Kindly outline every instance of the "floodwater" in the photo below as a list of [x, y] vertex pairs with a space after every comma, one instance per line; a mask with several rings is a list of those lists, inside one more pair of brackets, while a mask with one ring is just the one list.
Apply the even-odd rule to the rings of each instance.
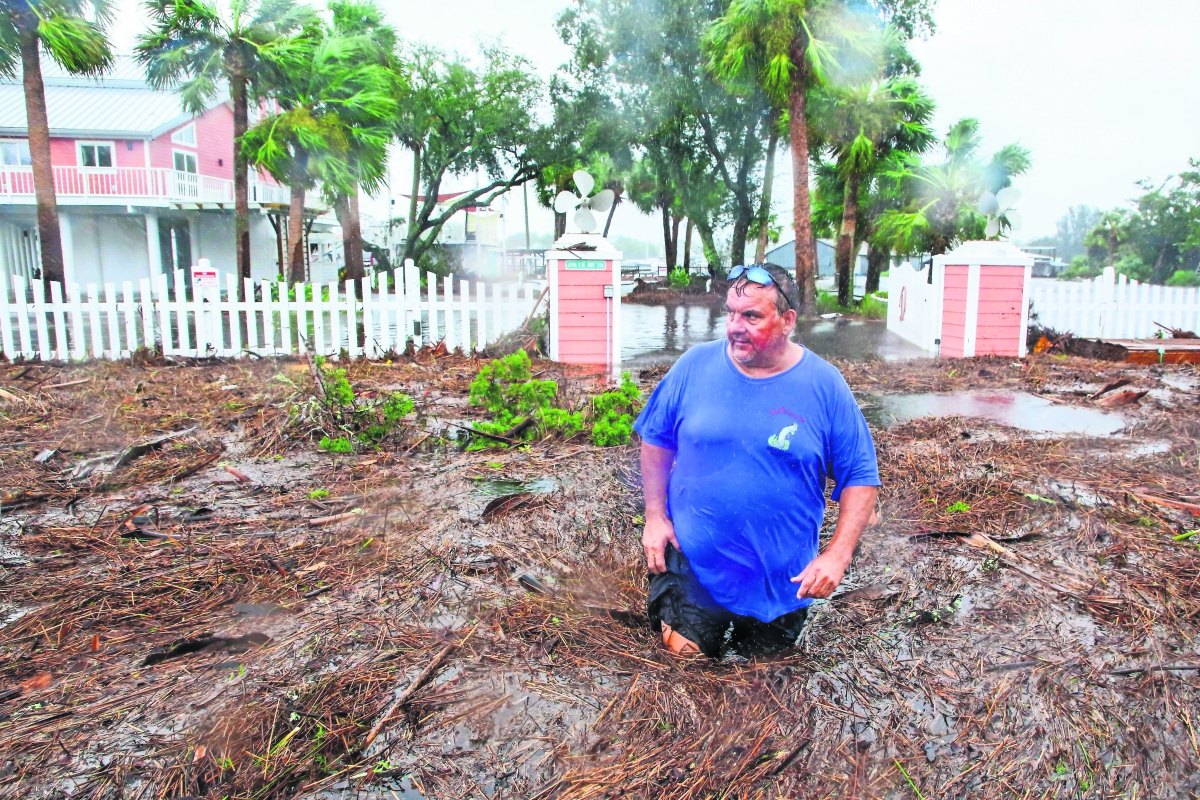
[[1037, 433], [1106, 436], [1116, 433], [1128, 425], [1127, 419], [1118, 414], [1074, 406], [1059, 405], [1034, 395], [1016, 392], [980, 392], [976, 393], [890, 395], [871, 397], [863, 412], [870, 421], [885, 427], [924, 417], [960, 416], [982, 418]]
[[555, 479], [548, 477], [543, 477], [528, 481], [521, 481], [501, 478], [497, 479], [475, 479], [474, 489], [476, 493], [488, 496], [502, 496], [524, 492], [535, 494], [548, 494], [560, 489], [559, 483]]
[[[638, 369], [672, 363], [691, 346], [725, 337], [726, 317], [722, 306], [650, 306], [630, 303], [621, 305], [623, 368]], [[834, 357], [854, 361], [875, 359], [894, 360], [925, 357], [929, 354], [888, 331], [884, 321], [800, 320], [793, 338], [826, 359]]]

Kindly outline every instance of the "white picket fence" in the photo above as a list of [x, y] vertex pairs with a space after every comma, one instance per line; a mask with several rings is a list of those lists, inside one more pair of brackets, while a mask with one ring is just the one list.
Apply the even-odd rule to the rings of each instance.
[[1200, 290], [1195, 287], [1171, 287], [1139, 283], [1122, 275], [1117, 276], [1112, 268], [1106, 268], [1101, 276], [1085, 281], [1034, 281], [1031, 290], [1032, 312], [1036, 314], [1038, 323], [1053, 330], [1086, 338], [1129, 339], [1153, 337], [1160, 328], [1154, 323], [1192, 331], [1200, 331]]
[[9, 359], [78, 360], [89, 358], [123, 359], [139, 348], [157, 348], [167, 355], [240, 357], [250, 354], [261, 356], [303, 354], [306, 340], [316, 354], [379, 357], [391, 351], [402, 351], [410, 340], [418, 347], [443, 341], [449, 350], [477, 351], [522, 324], [536, 303], [545, 282], [476, 283], [420, 272], [410, 261], [403, 269], [374, 274], [358, 282], [293, 285], [244, 279], [244, 300], [238, 300], [238, 276], [218, 273], [219, 289], [188, 288], [183, 270], [140, 280], [100, 286], [50, 283], [50, 300], [46, 300], [44, 282], [11, 275], [11, 285], [0, 285], [0, 348]]

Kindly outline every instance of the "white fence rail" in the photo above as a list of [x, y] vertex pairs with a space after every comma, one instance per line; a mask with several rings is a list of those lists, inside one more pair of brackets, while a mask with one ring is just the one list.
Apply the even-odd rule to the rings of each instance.
[[1159, 329], [1155, 323], [1193, 331], [1200, 331], [1200, 290], [1195, 287], [1171, 287], [1138, 283], [1123, 275], [1117, 276], [1112, 268], [1106, 268], [1100, 276], [1088, 281], [1035, 281], [1031, 290], [1032, 310], [1041, 326], [1087, 338], [1128, 339], [1153, 337]]
[[238, 280], [235, 274], [218, 274], [220, 289], [190, 288], [183, 270], [140, 280], [101, 286], [51, 283], [48, 301], [43, 283], [12, 275], [11, 286], [0, 286], [0, 348], [10, 360], [18, 357], [57, 360], [127, 357], [139, 348], [159, 348], [164, 354], [195, 356], [289, 355], [303, 353], [306, 340], [317, 354], [379, 357], [405, 348], [410, 339], [417, 347], [443, 341], [448, 349], [479, 350], [522, 324], [537, 302], [542, 286], [537, 283], [474, 283], [420, 272], [410, 262], [401, 270], [375, 274], [359, 282], [296, 284], [244, 280], [244, 300], [238, 300]]

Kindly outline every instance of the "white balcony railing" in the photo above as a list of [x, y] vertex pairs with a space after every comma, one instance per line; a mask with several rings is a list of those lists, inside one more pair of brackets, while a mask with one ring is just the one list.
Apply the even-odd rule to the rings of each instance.
[[[84, 198], [91, 202], [102, 202], [109, 197], [116, 205], [141, 198], [151, 198], [167, 201], [194, 203], [234, 203], [234, 181], [171, 169], [151, 168], [84, 168], [69, 166], [55, 166], [53, 170], [56, 195], [60, 198]], [[25, 166], [0, 166], [0, 204], [18, 198], [32, 198], [34, 191], [32, 168]], [[250, 203], [288, 203], [289, 188], [250, 180]]]

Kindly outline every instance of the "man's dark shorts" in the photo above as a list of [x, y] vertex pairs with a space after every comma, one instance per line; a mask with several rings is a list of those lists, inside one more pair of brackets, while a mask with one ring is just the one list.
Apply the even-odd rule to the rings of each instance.
[[775, 654], [795, 646], [807, 616], [807, 607], [789, 613], [768, 622], [733, 613], [718, 604], [695, 576], [686, 557], [669, 543], [664, 551], [666, 571], [660, 574], [651, 574], [648, 604], [648, 615], [654, 630], [660, 630], [663, 624], [669, 625], [675, 632], [697, 644], [703, 653], [711, 658], [718, 658], [730, 652], [747, 658]]

